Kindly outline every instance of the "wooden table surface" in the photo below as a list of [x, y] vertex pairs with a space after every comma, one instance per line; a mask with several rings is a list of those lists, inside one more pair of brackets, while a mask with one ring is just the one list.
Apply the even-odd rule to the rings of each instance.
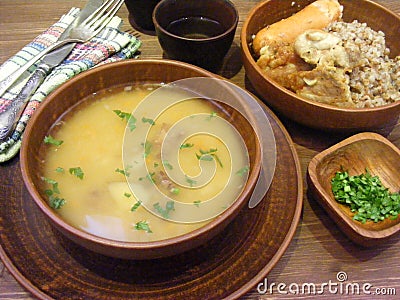
[[[400, 249], [400, 237], [394, 237], [389, 243], [373, 248], [364, 249], [350, 242], [322, 209], [315, 200], [308, 196], [305, 175], [308, 164], [314, 155], [345, 138], [344, 135], [320, 132], [301, 126], [283, 118], [280, 118], [292, 138], [300, 160], [304, 183], [304, 206], [302, 216], [294, 238], [284, 255], [267, 277], [269, 283], [283, 283], [287, 285], [293, 284], [313, 283], [320, 286], [330, 281], [337, 282], [336, 276], [340, 272], [346, 272], [349, 282], [362, 284], [367, 283], [371, 284], [370, 292], [376, 292], [372, 299], [395, 299], [394, 293], [400, 296]], [[0, 0], [0, 63], [2, 63], [49, 26], [57, 21], [59, 17], [73, 6], [84, 7], [85, 1], [78, 0], [37, 0], [33, 1], [19, 0]], [[33, 299], [31, 295], [15, 280], [0, 261], [0, 299]], [[142, 45], [140, 58], [162, 58], [162, 51], [155, 37], [141, 33]], [[233, 0], [240, 13], [240, 20], [233, 47], [239, 48], [240, 43], [239, 37], [241, 26], [251, 8], [260, 1]], [[241, 87], [245, 87], [245, 75], [243, 67], [233, 69], [228, 66], [222, 74]], [[0, 181], [3, 177], [20, 171], [17, 156], [12, 163], [0, 165]], [[400, 148], [400, 122], [391, 131], [381, 132]], [[400, 14], [400, 0], [379, 0], [378, 2]], [[289, 294], [285, 295], [276, 292], [268, 297], [285, 298], [312, 298], [316, 296], [304, 294], [295, 296]], [[118, 14], [125, 22], [121, 30], [129, 30], [128, 14], [124, 5]], [[242, 299], [256, 299], [265, 298], [254, 289]], [[337, 292], [317, 296], [331, 299], [345, 297]], [[346, 295], [346, 297], [357, 299], [365, 298], [371, 295], [360, 294]], [[1, 189], [10, 188], [2, 184]], [[392, 294], [383, 296], [377, 293]]]

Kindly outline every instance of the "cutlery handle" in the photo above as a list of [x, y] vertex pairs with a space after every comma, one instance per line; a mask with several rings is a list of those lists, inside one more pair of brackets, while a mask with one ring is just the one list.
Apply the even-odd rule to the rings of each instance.
[[75, 39], [65, 39], [67, 40], [60, 41], [55, 43], [39, 53], [27, 62], [17, 70], [5, 78], [0, 81], [0, 96], [2, 96], [7, 90], [7, 89], [11, 87], [25, 71], [29, 69], [32, 65], [43, 57], [43, 56], [51, 51], [56, 49], [66, 44], [71, 43], [81, 42], [81, 40]]
[[35, 71], [31, 76], [16, 98], [12, 102], [10, 106], [5, 111], [0, 113], [0, 140], [3, 140], [9, 136], [15, 128], [16, 125], [25, 107], [32, 95], [37, 89], [44, 80], [51, 70], [49, 66], [45, 64], [41, 64]]

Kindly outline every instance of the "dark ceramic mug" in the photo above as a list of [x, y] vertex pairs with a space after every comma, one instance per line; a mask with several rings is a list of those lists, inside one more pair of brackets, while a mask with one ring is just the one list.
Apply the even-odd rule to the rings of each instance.
[[163, 0], [158, 3], [153, 12], [153, 21], [159, 42], [167, 58], [182, 61], [196, 65], [211, 71], [217, 71], [220, 67], [226, 54], [230, 48], [233, 41], [239, 18], [237, 10], [232, 2], [225, 0]]
[[160, 0], [126, 0], [124, 1], [129, 13], [129, 21], [132, 27], [140, 31], [154, 31], [154, 25], [152, 19], [152, 13], [155, 7]]

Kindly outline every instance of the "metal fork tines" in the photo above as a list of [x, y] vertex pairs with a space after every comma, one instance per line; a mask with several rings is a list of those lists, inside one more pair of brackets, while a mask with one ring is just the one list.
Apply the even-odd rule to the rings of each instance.
[[0, 96], [2, 96], [17, 80], [22, 74], [47, 53], [69, 43], [80, 43], [88, 41], [99, 33], [111, 20], [124, 2], [124, 0], [107, 0], [93, 13], [88, 17], [78, 26], [72, 29], [69, 34], [68, 38], [53, 44], [35, 56], [20, 68], [0, 82]]
[[77, 40], [86, 41], [95, 36], [108, 24], [118, 11], [125, 0], [111, 0], [104, 2], [102, 6], [101, 6], [86, 19], [77, 27], [71, 30], [71, 39], [77, 38]]

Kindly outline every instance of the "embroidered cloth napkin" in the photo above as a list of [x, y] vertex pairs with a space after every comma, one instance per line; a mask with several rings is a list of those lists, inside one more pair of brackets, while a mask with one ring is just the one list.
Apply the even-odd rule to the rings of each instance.
[[[134, 57], [141, 45], [141, 41], [134, 36], [128, 33], [119, 31], [122, 20], [116, 16], [111, 21], [103, 31], [86, 43], [78, 43], [67, 58], [51, 72], [30, 99], [12, 135], [5, 140], [0, 142], [0, 163], [9, 160], [17, 154], [20, 148], [24, 130], [30, 118], [38, 107], [53, 90], [74, 76], [90, 68], [106, 63]], [[61, 17], [60, 20], [50, 27], [3, 64], [0, 67], [0, 81], [12, 73], [30, 59], [50, 45], [58, 40], [58, 38], [62, 33], [73, 21], [79, 13], [79, 8], [72, 8], [69, 12]], [[22, 78], [0, 97], [0, 112], [5, 111], [7, 108], [17, 96], [27, 81], [31, 73], [36, 69], [37, 65], [34, 65], [20, 77]]]

